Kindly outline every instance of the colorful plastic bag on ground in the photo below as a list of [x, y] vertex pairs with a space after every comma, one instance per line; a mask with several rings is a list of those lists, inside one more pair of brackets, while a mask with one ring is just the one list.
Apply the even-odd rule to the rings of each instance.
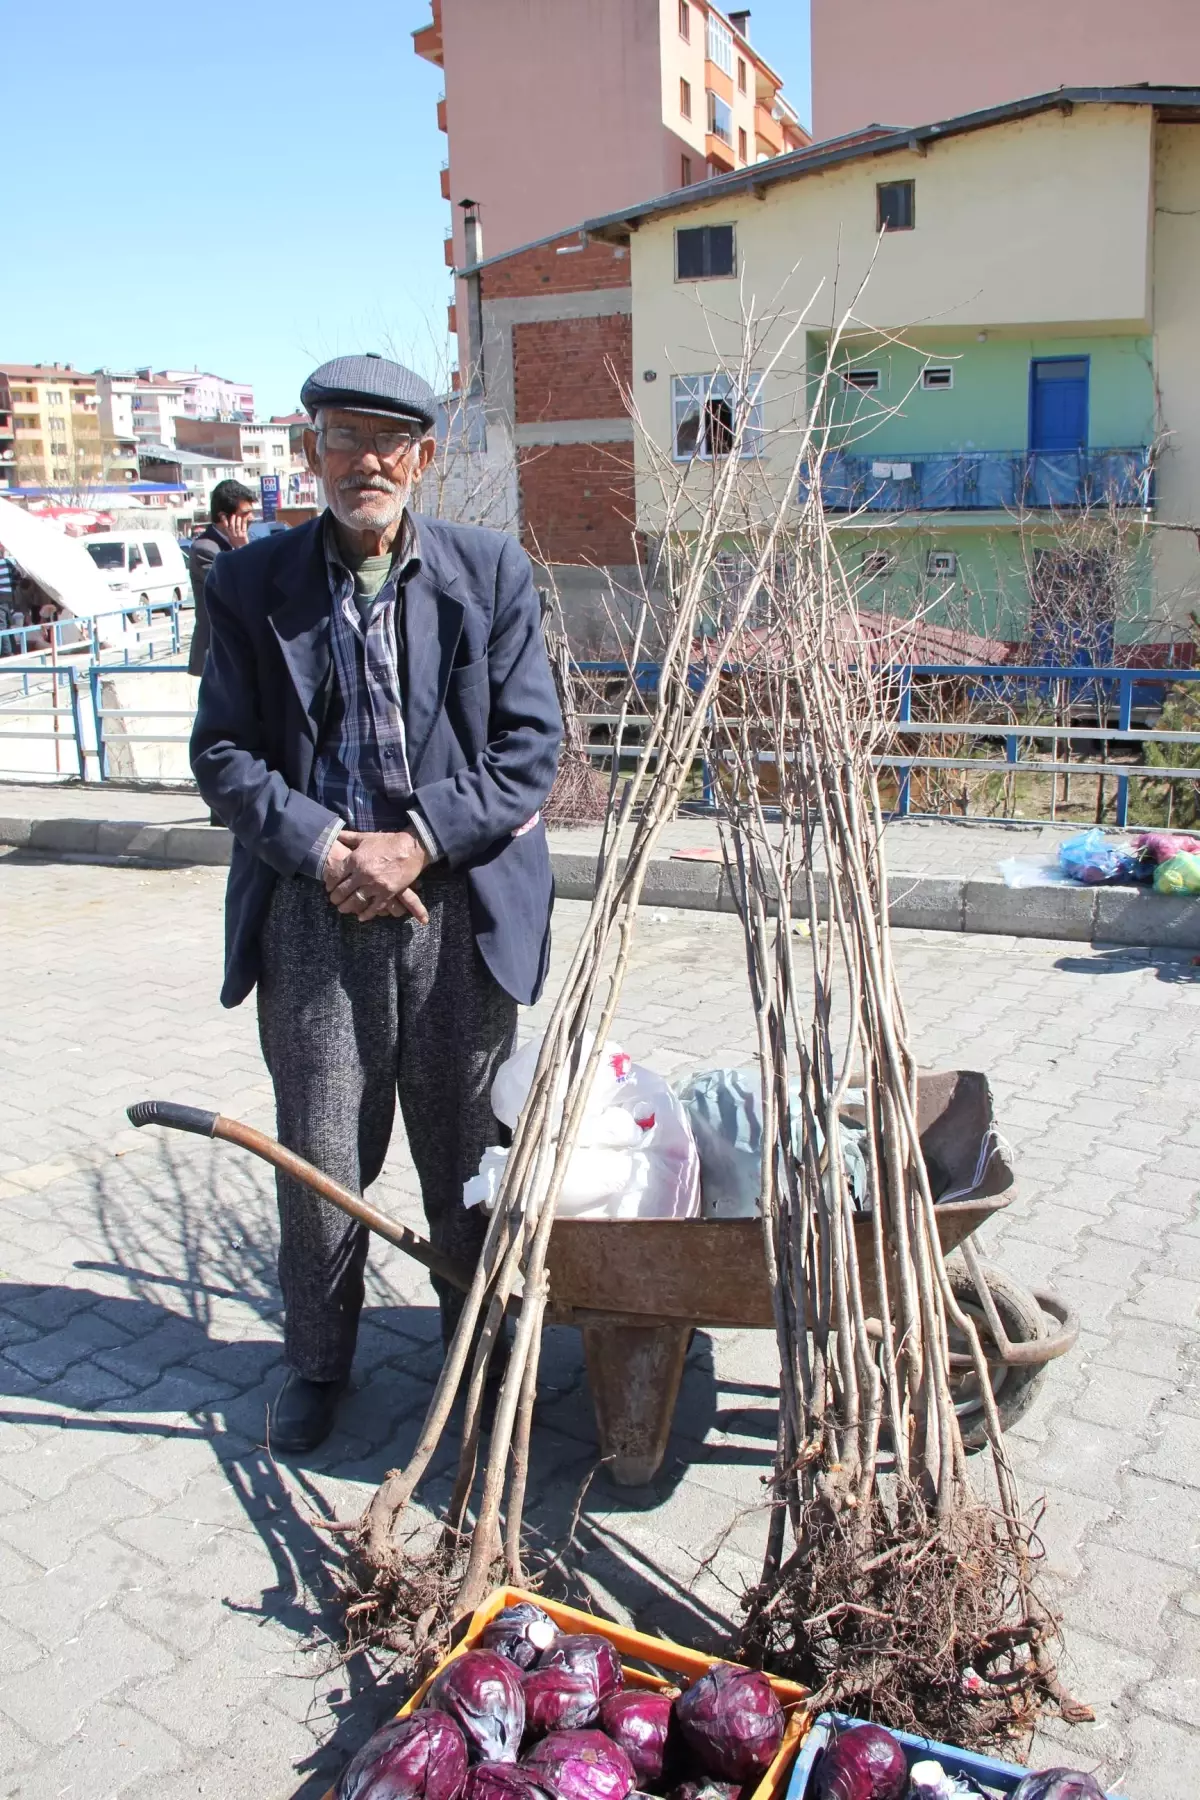
[[1172, 895], [1189, 895], [1200, 894], [1200, 855], [1185, 853], [1176, 855], [1158, 864], [1154, 874], [1153, 886], [1157, 893]]
[[1164, 832], [1145, 832], [1134, 837], [1133, 844], [1143, 858], [1156, 866], [1182, 854], [1200, 854], [1200, 840], [1186, 833]]
[[1059, 864], [1064, 874], [1075, 880], [1088, 885], [1137, 880], [1137, 854], [1128, 842], [1111, 838], [1098, 828], [1093, 828], [1087, 832], [1064, 841], [1059, 848]]

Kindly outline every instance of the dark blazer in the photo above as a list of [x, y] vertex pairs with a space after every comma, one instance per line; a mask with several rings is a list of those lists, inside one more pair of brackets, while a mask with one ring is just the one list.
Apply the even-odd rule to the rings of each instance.
[[[415, 796], [452, 869], [466, 870], [477, 944], [497, 981], [522, 1004], [531, 1004], [540, 992], [547, 965], [553, 888], [544, 825], [513, 836], [542, 806], [554, 779], [562, 728], [529, 561], [514, 540], [493, 531], [415, 516], [420, 567], [403, 590], [403, 676], [406, 732]], [[307, 793], [334, 678], [330, 640], [330, 595], [323, 543], [322, 518], [271, 536], [216, 558], [206, 586], [211, 638], [191, 744], [192, 765], [202, 796], [235, 835], [226, 899], [226, 964], [222, 1003], [236, 1006], [253, 988], [260, 969], [260, 933], [277, 876], [297, 873], [332, 815]]]
[[214, 525], [210, 524], [193, 538], [189, 549], [188, 564], [195, 609], [194, 625], [188, 660], [188, 672], [196, 677], [202, 675], [210, 639], [210, 631], [205, 594], [207, 577], [218, 555], [232, 547]]

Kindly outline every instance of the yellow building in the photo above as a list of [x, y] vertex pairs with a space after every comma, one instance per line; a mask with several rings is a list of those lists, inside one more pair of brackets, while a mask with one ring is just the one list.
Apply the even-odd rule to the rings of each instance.
[[71, 491], [83, 490], [102, 481], [104, 471], [99, 408], [95, 376], [74, 370], [69, 364], [0, 365], [0, 373], [7, 377], [11, 394], [15, 451], [14, 486], [49, 487]]
[[[835, 377], [819, 398], [832, 447], [825, 474], [827, 507], [861, 540], [864, 572], [877, 571], [882, 602], [889, 582], [957, 589], [973, 627], [1023, 637], [1032, 599], [1026, 574], [1063, 518], [1112, 498], [1145, 532], [1146, 591], [1177, 627], [1200, 600], [1200, 557], [1194, 532], [1165, 526], [1200, 527], [1200, 89], [1060, 90], [1056, 93], [906, 131], [881, 130], [804, 150], [589, 223], [586, 233], [628, 247], [631, 271], [633, 392], [649, 437], [671, 450], [682, 476], [702, 492], [720, 449], [747, 317], [758, 340], [752, 374], [767, 474], [787, 484], [831, 341], [840, 336]], [[661, 490], [643, 450], [636, 469], [638, 526], [652, 534], [661, 513]]]

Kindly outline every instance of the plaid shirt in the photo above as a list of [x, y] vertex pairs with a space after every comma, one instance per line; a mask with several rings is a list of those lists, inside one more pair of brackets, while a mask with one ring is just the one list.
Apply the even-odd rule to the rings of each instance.
[[398, 602], [405, 584], [420, 567], [411, 524], [406, 514], [401, 545], [386, 582], [368, 607], [365, 624], [356, 596], [354, 576], [342, 561], [331, 519], [325, 522], [324, 546], [331, 598], [331, 643], [335, 682], [311, 778], [310, 795], [337, 817], [314, 845], [308, 872], [319, 875], [330, 847], [344, 824], [361, 831], [412, 829], [433, 859], [441, 852], [430, 828], [413, 805], [402, 698], [402, 646], [397, 630]]

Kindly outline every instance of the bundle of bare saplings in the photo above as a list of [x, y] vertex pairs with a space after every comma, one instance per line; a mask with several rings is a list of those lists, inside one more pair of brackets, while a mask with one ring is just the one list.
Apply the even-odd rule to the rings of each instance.
[[[611, 786], [595, 898], [552, 1013], [462, 1318], [409, 1463], [388, 1474], [348, 1538], [350, 1640], [385, 1643], [421, 1666], [499, 1578], [531, 1584], [522, 1530], [547, 1279], [546, 1253], [556, 1202], [625, 977], [647, 864], [702, 755], [716, 768], [727, 858], [739, 901], [761, 1061], [764, 1140], [762, 1219], [780, 1355], [779, 1430], [763, 1577], [748, 1600], [741, 1652], [818, 1689], [818, 1699], [970, 1745], [1028, 1721], [1048, 1695], [1068, 1706], [1054, 1672], [1055, 1622], [1034, 1594], [1034, 1538], [1022, 1512], [977, 1333], [948, 1276], [916, 1123], [916, 1068], [890, 944], [881, 814], [872, 757], [884, 727], [878, 631], [868, 646], [820, 504], [821, 394], [798, 410], [786, 467], [762, 430], [760, 392], [795, 366], [804, 317], [741, 320], [741, 353], [729, 366], [729, 454], [681, 471], [669, 451], [644, 441], [645, 463], [661, 482], [662, 528], [639, 625], [628, 648], [630, 678], [614, 737], [619, 751], [632, 707], [639, 711], [636, 748]], [[990, 1500], [972, 1493], [951, 1390], [950, 1327], [970, 1359], [984, 1404], [994, 1482]], [[433, 1527], [414, 1499], [466, 1387], [454, 1493]], [[865, 1132], [866, 1193], [852, 1196], [840, 1148], [841, 1114], [852, 1103]], [[507, 1311], [517, 1324], [484, 1454], [484, 1380]], [[653, 619], [662, 674], [649, 704], [634, 699], [633, 675]], [[731, 538], [742, 547], [745, 581], [713, 607]], [[815, 922], [807, 939], [792, 931], [792, 896], [801, 891]], [[834, 329], [825, 368], [838, 357]]]

